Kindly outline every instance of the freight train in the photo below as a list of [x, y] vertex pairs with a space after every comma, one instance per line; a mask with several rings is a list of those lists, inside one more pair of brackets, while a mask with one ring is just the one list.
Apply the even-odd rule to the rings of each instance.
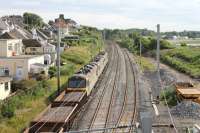
[[68, 89], [67, 87], [66, 91], [83, 91], [87, 92], [87, 95], [89, 95], [94, 87], [98, 79], [106, 65], [108, 61], [107, 53], [103, 52], [101, 52], [90, 64], [86, 65], [81, 69], [68, 80]]
[[88, 64], [83, 67], [68, 80], [68, 86], [54, 101], [51, 105], [50, 105], [40, 114], [30, 123], [29, 128], [28, 128], [23, 132], [25, 133], [46, 132], [62, 132], [67, 131], [71, 127], [75, 117], [78, 113], [80, 109], [86, 102], [94, 87], [97, 82], [99, 77], [102, 73], [108, 61], [107, 53], [105, 52], [101, 52]]

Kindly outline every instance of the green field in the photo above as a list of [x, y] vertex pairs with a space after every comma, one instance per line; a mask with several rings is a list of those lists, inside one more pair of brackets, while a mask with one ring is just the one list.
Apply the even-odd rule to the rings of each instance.
[[191, 76], [192, 77], [196, 78], [200, 78], [200, 48], [182, 47], [178, 48], [177, 48], [170, 50], [162, 51], [161, 58], [163, 62], [171, 66], [179, 71], [187, 74]]
[[180, 45], [181, 43], [185, 43], [189, 46], [200, 46], [200, 39], [186, 39], [182, 40], [168, 40], [169, 42], [175, 45]]

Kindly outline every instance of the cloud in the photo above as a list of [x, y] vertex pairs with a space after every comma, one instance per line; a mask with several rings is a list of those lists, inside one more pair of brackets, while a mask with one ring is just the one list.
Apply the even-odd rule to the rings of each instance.
[[21, 14], [26, 11], [38, 13], [40, 15], [47, 21], [56, 17], [61, 13], [65, 14], [65, 16], [76, 20], [82, 24], [96, 26], [100, 28], [105, 28], [103, 27], [112, 28], [128, 28], [137, 27], [155, 29], [155, 24], [160, 23], [163, 29], [161, 30], [182, 30], [186, 29], [191, 30], [200, 30], [200, 24], [199, 26], [200, 19], [199, 14], [200, 4], [200, 0], [138, 0], [89, 0], [29, 0], [10, 0], [11, 5], [6, 2], [1, 2], [0, 9], [0, 15], [13, 14]]
[[25, 0], [20, 0], [22, 1], [15, 1], [10, 4], [16, 7], [28, 7], [26, 6], [30, 7], [29, 6], [33, 7], [36, 6], [40, 6], [41, 5], [41, 1], [33, 0], [27, 0], [29, 1]]

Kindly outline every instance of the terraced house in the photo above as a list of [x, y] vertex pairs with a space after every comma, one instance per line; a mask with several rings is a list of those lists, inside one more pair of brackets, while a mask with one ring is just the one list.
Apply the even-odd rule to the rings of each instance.
[[48, 69], [48, 66], [44, 65], [44, 55], [25, 55], [23, 46], [22, 41], [21, 39], [0, 39], [0, 77], [6, 77], [4, 76], [11, 77], [15, 80], [29, 79], [31, 74], [40, 73], [43, 71], [47, 73]]
[[46, 41], [41, 41], [34, 39], [25, 39], [22, 41], [24, 46], [25, 52], [25, 54], [30, 55], [43, 55], [44, 53], [44, 61], [46, 65], [54, 65], [54, 64], [56, 60], [56, 48], [55, 46], [51, 44]]

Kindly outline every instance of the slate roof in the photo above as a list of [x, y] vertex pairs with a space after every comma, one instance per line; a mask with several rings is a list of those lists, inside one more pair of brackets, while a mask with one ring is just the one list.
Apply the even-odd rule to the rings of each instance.
[[24, 46], [27, 47], [42, 47], [42, 45], [38, 40], [34, 39], [23, 39], [22, 41]]
[[3, 30], [7, 30], [7, 26], [5, 22], [1, 19], [0, 20], [0, 28]]
[[32, 34], [22, 28], [18, 27], [9, 32], [6, 32], [0, 36], [0, 39], [31, 39], [32, 38]]
[[11, 34], [7, 32], [6, 32], [0, 36], [0, 39], [18, 39], [15, 37]]

